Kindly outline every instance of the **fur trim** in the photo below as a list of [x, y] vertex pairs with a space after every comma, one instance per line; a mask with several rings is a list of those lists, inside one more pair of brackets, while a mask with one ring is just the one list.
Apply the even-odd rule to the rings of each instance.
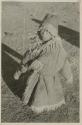
[[31, 106], [31, 110], [36, 113], [41, 113], [45, 111], [47, 112], [52, 111], [54, 111], [59, 107], [64, 104], [65, 104], [65, 100], [63, 100], [57, 104], [51, 105], [42, 106], [42, 107]]

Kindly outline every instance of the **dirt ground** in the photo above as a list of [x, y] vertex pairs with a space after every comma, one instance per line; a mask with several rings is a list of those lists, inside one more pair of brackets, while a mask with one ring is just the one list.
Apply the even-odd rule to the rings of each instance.
[[[14, 81], [12, 76], [16, 69], [18, 65], [18, 61], [20, 61], [20, 59], [25, 52], [28, 47], [29, 41], [29, 33], [35, 34], [33, 33], [38, 29], [38, 25], [39, 24], [35, 23], [31, 18], [33, 14], [36, 19], [42, 20], [46, 14], [47, 13], [53, 13], [57, 15], [57, 18], [54, 18], [53, 21], [54, 24], [57, 23], [62, 25], [71, 29], [79, 32], [79, 4], [77, 3], [36, 3], [8, 2], [3, 2], [2, 5], [2, 81], [1, 88], [2, 92], [1, 111], [1, 118], [2, 122], [61, 122], [79, 122], [79, 49], [78, 47], [71, 44], [65, 40], [63, 40], [63, 45], [68, 54], [68, 57], [71, 65], [74, 78], [73, 87], [73, 94], [69, 92], [68, 93], [69, 97], [66, 97], [66, 105], [64, 105], [56, 110], [57, 111], [52, 111], [47, 113], [45, 112], [40, 114], [36, 114], [31, 111], [28, 106], [23, 106], [21, 99], [21, 97], [25, 87], [25, 82], [27, 78], [27, 74], [24, 74], [18, 82]], [[65, 86], [64, 85], [64, 89], [67, 93]], [[15, 56], [14, 57], [9, 55], [11, 54]], [[62, 82], [64, 82], [62, 78], [61, 77]]]

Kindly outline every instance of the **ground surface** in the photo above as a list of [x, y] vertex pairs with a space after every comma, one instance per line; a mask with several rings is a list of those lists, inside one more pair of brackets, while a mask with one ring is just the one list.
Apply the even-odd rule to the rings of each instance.
[[[38, 24], [31, 20], [31, 15], [33, 15], [38, 19], [42, 20], [46, 13], [49, 12], [55, 13], [58, 15], [58, 19], [54, 19], [53, 22], [58, 22], [63, 25], [76, 31], [79, 31], [79, 5], [74, 3], [26, 3], [14, 3], [10, 2], [12, 3], [3, 3], [2, 6], [2, 43], [6, 45], [6, 47], [3, 47], [2, 52], [2, 80], [2, 86], [1, 84], [2, 90], [2, 106], [1, 111], [2, 109], [1, 116], [2, 122], [79, 122], [79, 48], [68, 43], [67, 41], [63, 40], [63, 43], [64, 47], [68, 53], [68, 57], [72, 67], [73, 77], [74, 75], [73, 89], [73, 93], [72, 95], [69, 91], [70, 96], [66, 99], [66, 105], [64, 105], [60, 108], [55, 111], [47, 113], [45, 112], [39, 115], [36, 114], [31, 111], [28, 107], [29, 106], [24, 107], [20, 98], [24, 90], [25, 86], [24, 84], [26, 79], [27, 75], [22, 76], [22, 77], [18, 82], [14, 81], [13, 77], [12, 77], [18, 65], [18, 63], [7, 54], [7, 52], [12, 53], [17, 57], [18, 56], [23, 55], [26, 50], [28, 46], [28, 34], [29, 32], [33, 33], [37, 28]], [[14, 51], [10, 50], [13, 49]]]

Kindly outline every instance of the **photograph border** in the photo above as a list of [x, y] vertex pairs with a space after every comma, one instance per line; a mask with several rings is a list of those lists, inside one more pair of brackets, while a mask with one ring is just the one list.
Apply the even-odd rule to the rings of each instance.
[[[76, 125], [74, 124], [79, 125], [81, 125], [82, 123], [82, 83], [81, 85], [82, 79], [82, 47], [81, 49], [82, 45], [82, 41], [81, 43], [82, 39], [82, 36], [80, 35], [80, 109], [79, 107], [80, 111], [79, 110], [80, 114], [80, 117], [79, 115], [80, 119], [80, 123], [1, 123], [2, 125], [15, 125], [13, 124], [18, 125], [22, 125], [20, 124], [24, 125], [28, 124], [27, 125], [29, 124], [36, 125], [36, 124], [41, 125], [39, 124], [48, 125], [46, 124], [52, 125], [50, 124], [59, 125], [57, 124], [65, 125], [69, 124], [72, 125]], [[82, 20], [82, 0], [23, 0], [25, 1], [21, 0], [1, 0], [0, 3], [0, 12], [2, 16], [2, 7], [1, 3], [4, 1], [7, 2], [5, 1], [10, 1], [25, 2], [79, 2], [80, 6], [80, 33], [81, 35], [82, 29], [82, 22], [81, 24]], [[1, 84], [0, 86], [0, 114], [1, 112]], [[0, 38], [1, 38], [1, 15], [0, 17]], [[0, 62], [0, 71], [1, 69], [1, 60]], [[0, 122], [1, 122], [1, 113], [0, 115]], [[1, 44], [0, 45], [0, 52], [1, 50]], [[1, 73], [0, 75], [0, 81], [1, 79]], [[1, 39], [0, 39], [0, 43], [1, 43]], [[0, 55], [1, 57], [1, 53]]]

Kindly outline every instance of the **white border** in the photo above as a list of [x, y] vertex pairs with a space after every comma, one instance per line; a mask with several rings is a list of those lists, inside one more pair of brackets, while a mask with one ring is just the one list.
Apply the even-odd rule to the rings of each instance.
[[3, 1], [13, 1], [11, 2], [16, 1], [21, 2], [19, 1], [23, 2], [25, 1], [26, 2], [78, 2], [82, 0], [0, 0]]
[[[68, 125], [66, 124], [70, 125], [68, 124], [73, 125], [82, 125], [82, 107], [81, 109], [82, 103], [82, 92], [81, 94], [82, 87], [81, 83], [82, 79], [81, 74], [82, 76], [81, 68], [82, 70], [82, 54], [81, 53], [82, 49], [81, 51], [82, 43], [80, 42], [80, 123], [1, 123], [1, 118], [0, 116], [0, 121], [1, 125], [15, 125], [13, 124], [18, 125], [22, 125], [20, 124], [24, 125], [28, 124], [33, 125], [37, 125], [35, 124], [42, 125], [40, 124], [46, 125], [44, 124], [48, 125], [46, 124], [51, 125], [52, 124], [57, 125], [59, 124], [64, 125]], [[82, 24], [81, 23], [82, 17], [82, 13], [81, 15], [82, 11], [82, 0], [1, 0], [0, 3], [0, 14], [1, 12], [1, 2], [6, 1], [4, 2], [9, 1], [15, 2], [13, 1], [22, 2], [80, 2], [80, 33], [81, 35]], [[0, 40], [1, 38], [1, 15], [0, 17]], [[82, 36], [80, 35], [80, 41], [82, 40]], [[1, 103], [0, 104], [0, 114], [1, 112]], [[1, 80], [1, 71], [0, 73], [0, 82]], [[0, 70], [1, 68], [1, 60], [0, 62]], [[1, 92], [1, 84], [0, 86], [0, 94]], [[1, 44], [0, 45], [0, 52], [1, 50]], [[1, 98], [1, 93], [0, 95], [0, 100]], [[1, 58], [1, 53], [0, 56]], [[0, 115], [1, 117], [1, 113]], [[1, 42], [1, 39], [0, 41]], [[1, 99], [0, 101], [1, 102]]]

